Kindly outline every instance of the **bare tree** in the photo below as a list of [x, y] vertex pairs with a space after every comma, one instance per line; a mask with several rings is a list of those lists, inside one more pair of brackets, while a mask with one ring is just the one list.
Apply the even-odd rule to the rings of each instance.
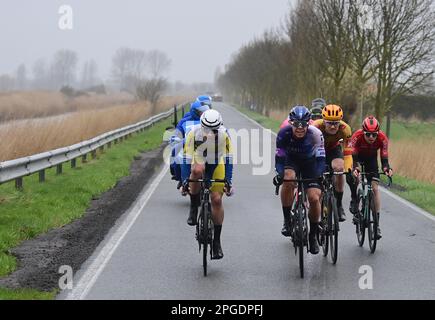
[[155, 114], [157, 103], [160, 98], [162, 93], [165, 91], [168, 86], [168, 82], [163, 78], [152, 78], [154, 79], [142, 80], [137, 87], [137, 95], [138, 99], [148, 101], [152, 104], [152, 114]]
[[380, 42], [376, 49], [376, 60], [379, 66], [376, 76], [377, 84], [375, 111], [377, 117], [382, 118], [385, 112], [391, 109], [395, 99], [401, 95], [412, 92], [413, 89], [418, 87], [428, 79], [434, 72], [432, 61], [435, 44], [435, 14], [432, 0], [399, 0], [393, 1], [382, 0], [374, 2], [375, 28]]
[[52, 75], [52, 79], [56, 87], [71, 86], [75, 80], [77, 63], [78, 63], [78, 57], [76, 52], [69, 50], [59, 50], [54, 56], [51, 69]]
[[141, 50], [137, 50], [123, 47], [117, 50], [112, 60], [112, 75], [119, 85], [122, 91], [123, 90], [133, 91], [141, 80], [145, 78], [147, 65], [147, 55], [145, 51]]
[[81, 84], [82, 88], [86, 88], [91, 87], [96, 85], [97, 79], [98, 66], [95, 60], [92, 59], [83, 63], [82, 71]]
[[169, 69], [171, 64], [171, 60], [169, 59], [165, 53], [158, 50], [152, 50], [147, 54], [147, 58], [148, 66], [150, 72], [151, 78], [156, 79], [163, 76], [165, 72]]
[[16, 75], [16, 85], [18, 90], [22, 90], [26, 89], [27, 85], [27, 72], [26, 68], [24, 64], [22, 64], [17, 68]]
[[33, 78], [33, 87], [36, 89], [42, 89], [47, 88], [48, 84], [48, 75], [47, 66], [45, 61], [42, 57], [34, 63], [32, 68]]
[[0, 75], [0, 92], [5, 92], [13, 90], [15, 86], [15, 79], [9, 75], [7, 74], [3, 74], [5, 75]]

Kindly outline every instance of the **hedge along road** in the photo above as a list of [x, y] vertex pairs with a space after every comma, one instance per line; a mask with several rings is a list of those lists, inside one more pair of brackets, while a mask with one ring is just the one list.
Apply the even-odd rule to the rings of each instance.
[[[369, 253], [368, 244], [361, 248], [357, 245], [355, 229], [347, 210], [347, 221], [340, 225], [338, 263], [334, 266], [320, 254], [316, 256], [306, 255], [306, 266], [305, 279], [299, 277], [298, 260], [288, 238], [281, 237], [282, 217], [281, 206], [272, 184], [274, 170], [268, 170], [267, 175], [253, 175], [254, 164], [236, 164], [234, 170], [234, 185], [237, 193], [231, 198], [224, 198], [225, 220], [222, 235], [222, 244], [225, 257], [220, 261], [210, 261], [207, 279], [202, 276], [202, 257], [198, 252], [198, 246], [194, 238], [195, 228], [186, 224], [189, 206], [188, 198], [181, 197], [175, 188], [166, 166], [142, 194], [130, 211], [117, 225], [76, 275], [72, 290], [66, 290], [59, 295], [59, 299], [281, 299], [435, 299], [435, 278], [432, 273], [435, 262], [435, 219], [424, 215], [396, 198], [382, 192], [382, 211], [381, 222], [383, 236], [374, 255]], [[231, 107], [222, 103], [215, 103], [216, 109], [221, 111], [227, 128], [242, 129], [260, 129], [258, 125]], [[252, 144], [261, 149], [264, 144], [271, 144], [269, 161], [274, 165], [275, 136], [269, 133], [264, 136], [262, 128], [258, 136], [252, 135]], [[350, 204], [349, 191], [346, 186], [344, 202], [345, 209]]]

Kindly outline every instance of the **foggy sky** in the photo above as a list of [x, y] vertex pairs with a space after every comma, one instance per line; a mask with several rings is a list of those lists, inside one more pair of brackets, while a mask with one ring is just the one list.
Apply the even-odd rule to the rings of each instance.
[[[80, 69], [84, 61], [92, 58], [97, 61], [100, 76], [106, 79], [110, 76], [111, 59], [115, 51], [122, 46], [146, 50], [158, 49], [165, 52], [172, 59], [172, 66], [168, 76], [171, 81], [179, 80], [189, 82], [213, 81], [214, 73], [218, 66], [223, 67], [241, 46], [271, 27], [278, 27], [284, 18], [294, 0], [125, 0], [121, 1], [113, 0], [45, 0], [41, 1], [23, 0], [0, 0], [0, 73], [14, 73], [19, 64], [25, 63], [30, 77], [33, 62], [43, 57], [49, 61], [56, 50], [64, 48], [77, 51], [80, 59], [79, 65]], [[74, 26], [72, 31], [61, 31], [58, 26], [60, 16], [58, 12], [60, 6], [65, 4], [69, 5], [73, 8]]]

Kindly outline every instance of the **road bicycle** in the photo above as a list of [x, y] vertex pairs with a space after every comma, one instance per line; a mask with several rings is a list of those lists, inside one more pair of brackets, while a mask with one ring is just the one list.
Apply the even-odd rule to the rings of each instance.
[[[371, 253], [374, 253], [376, 249], [378, 237], [378, 230], [379, 222], [378, 217], [375, 211], [374, 200], [374, 196], [370, 177], [378, 173], [370, 173], [364, 172], [364, 167], [362, 164], [361, 183], [357, 195], [357, 201], [358, 209], [354, 218], [354, 223], [356, 226], [356, 231], [358, 243], [361, 248], [364, 244], [365, 240], [365, 230], [367, 229], [368, 238], [369, 242], [369, 246]], [[387, 176], [389, 181], [388, 186], [389, 188], [392, 184], [392, 178]], [[387, 175], [383, 172], [380, 172], [381, 175]]]
[[226, 180], [212, 179], [203, 179], [193, 180], [189, 179], [188, 182], [191, 183], [201, 183], [201, 188], [200, 197], [201, 201], [200, 208], [200, 212], [198, 216], [198, 220], [196, 226], [196, 233], [195, 237], [198, 242], [199, 248], [200, 253], [202, 249], [203, 259], [203, 268], [204, 276], [207, 277], [207, 257], [208, 247], [210, 247], [210, 259], [213, 260], [213, 252], [214, 226], [212, 218], [212, 209], [210, 199], [210, 189], [213, 183], [224, 183], [228, 188], [228, 183]]
[[324, 191], [321, 204], [321, 221], [319, 225], [318, 242], [322, 249], [324, 257], [327, 257], [329, 251], [330, 252], [332, 263], [336, 264], [338, 257], [338, 244], [339, 222], [337, 203], [334, 191], [334, 176], [341, 176], [345, 174], [344, 172], [334, 172], [329, 169], [323, 176], [323, 183]]
[[[322, 178], [312, 179], [302, 179], [300, 172], [297, 179], [291, 180], [283, 179], [282, 182], [296, 182], [298, 185], [295, 195], [290, 216], [290, 226], [292, 243], [295, 251], [295, 255], [299, 255], [299, 265], [301, 278], [304, 278], [304, 256], [305, 246], [307, 253], [309, 252], [308, 229], [308, 219], [307, 214], [309, 206], [304, 186], [303, 183], [319, 182]], [[279, 195], [280, 184], [276, 188], [276, 195]]]

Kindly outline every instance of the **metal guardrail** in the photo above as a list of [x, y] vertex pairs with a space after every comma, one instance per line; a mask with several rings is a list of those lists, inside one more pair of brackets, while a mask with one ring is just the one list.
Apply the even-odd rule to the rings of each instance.
[[174, 124], [177, 124], [177, 109], [181, 108], [184, 115], [184, 103], [166, 112], [154, 116], [144, 121], [105, 133], [92, 139], [70, 146], [34, 155], [0, 163], [0, 184], [15, 180], [15, 185], [17, 189], [23, 189], [23, 177], [39, 172], [39, 182], [45, 181], [45, 170], [56, 166], [58, 175], [62, 173], [62, 164], [71, 161], [71, 167], [76, 168], [76, 159], [80, 157], [85, 162], [88, 154], [92, 154], [92, 158], [96, 158], [96, 153], [98, 149], [103, 150], [106, 145], [110, 148], [112, 143], [116, 144], [121, 141], [130, 137], [133, 133], [140, 132], [159, 121], [174, 115]]

